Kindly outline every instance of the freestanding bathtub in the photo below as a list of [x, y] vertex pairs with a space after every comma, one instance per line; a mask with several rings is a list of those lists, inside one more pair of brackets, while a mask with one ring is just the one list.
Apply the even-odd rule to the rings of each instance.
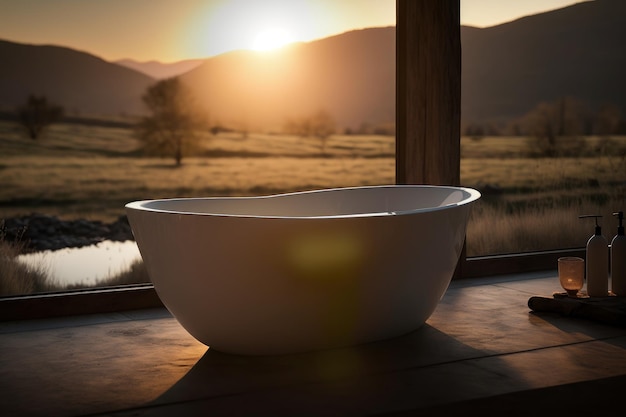
[[390, 185], [330, 189], [257, 197], [189, 198], [137, 201], [126, 205], [129, 221], [149, 275], [162, 302], [189, 333], [203, 343], [218, 351], [239, 354], [284, 354], [352, 345], [395, 337], [417, 329], [429, 318], [449, 285], [462, 249], [471, 204], [481, 196], [477, 190], [456, 187], [408, 185]]

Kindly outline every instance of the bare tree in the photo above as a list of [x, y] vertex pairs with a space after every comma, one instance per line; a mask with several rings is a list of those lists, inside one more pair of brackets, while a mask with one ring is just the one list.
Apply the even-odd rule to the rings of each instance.
[[320, 140], [320, 149], [322, 154], [326, 154], [326, 145], [329, 137], [336, 132], [336, 126], [334, 118], [327, 112], [323, 110], [320, 110], [308, 116], [297, 119], [289, 119], [286, 123], [284, 128], [287, 133], [294, 134], [304, 137], [310, 137], [312, 136]]
[[303, 118], [297, 119], [289, 118], [286, 122], [283, 129], [286, 134], [297, 135], [302, 137], [306, 137], [310, 136], [311, 132], [310, 125], [310, 120], [307, 118]]
[[313, 114], [311, 118], [311, 133], [316, 137], [325, 142], [328, 137], [335, 133], [336, 128], [334, 118], [327, 111], [321, 110]]
[[601, 136], [610, 136], [618, 133], [621, 120], [621, 110], [616, 105], [608, 104], [602, 107], [596, 114], [594, 122], [594, 134]]
[[534, 154], [550, 157], [555, 157], [567, 153], [579, 153], [584, 145], [583, 135], [586, 121], [588, 117], [587, 112], [582, 102], [574, 98], [569, 97], [550, 102], [544, 102], [539, 104], [526, 115], [524, 123], [531, 140], [530, 145]]
[[198, 148], [199, 142], [198, 132], [208, 126], [206, 120], [201, 115], [196, 106], [191, 93], [178, 78], [169, 78], [158, 82], [148, 88], [142, 99], [150, 111], [150, 115], [143, 118], [138, 127], [138, 137], [145, 145], [145, 151], [162, 156], [170, 156], [174, 158], [177, 166], [181, 166], [183, 157], [188, 155]]
[[49, 102], [45, 96], [40, 96], [30, 95], [26, 103], [18, 107], [17, 112], [18, 122], [25, 130], [30, 139], [37, 140], [47, 127], [52, 124], [59, 121], [63, 116], [64, 111], [62, 107]]

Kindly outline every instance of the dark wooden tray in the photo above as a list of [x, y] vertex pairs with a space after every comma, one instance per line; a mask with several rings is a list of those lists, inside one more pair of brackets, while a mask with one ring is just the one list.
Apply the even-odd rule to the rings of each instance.
[[556, 293], [551, 297], [546, 297], [534, 296], [529, 298], [528, 303], [528, 307], [535, 312], [547, 312], [559, 314], [563, 316], [588, 319], [608, 324], [626, 327], [626, 297], [619, 297], [611, 295], [607, 295], [607, 297], [590, 297], [582, 295], [577, 297], [570, 297], [565, 293]]

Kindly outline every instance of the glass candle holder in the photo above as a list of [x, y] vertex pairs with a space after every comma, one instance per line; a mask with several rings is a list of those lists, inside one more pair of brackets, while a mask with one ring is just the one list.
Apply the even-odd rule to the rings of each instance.
[[570, 297], [576, 297], [579, 291], [583, 288], [584, 282], [585, 264], [584, 259], [577, 257], [562, 257], [558, 259], [558, 271], [560, 284]]

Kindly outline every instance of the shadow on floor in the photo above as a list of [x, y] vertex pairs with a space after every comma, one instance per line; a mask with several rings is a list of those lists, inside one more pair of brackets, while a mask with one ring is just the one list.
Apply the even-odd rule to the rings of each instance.
[[[185, 376], [159, 397], [145, 407], [144, 411], [153, 408], [157, 414], [185, 402], [186, 411], [212, 411], [217, 414], [228, 410], [228, 414], [247, 415], [260, 411], [264, 414], [285, 415], [295, 412], [315, 415], [338, 407], [342, 413], [365, 407], [369, 412], [391, 408], [396, 401], [400, 407], [428, 406], [483, 396], [488, 392], [498, 392], [498, 379], [506, 378], [510, 383], [501, 385], [506, 392], [512, 388], [520, 390], [529, 388], [521, 378], [515, 378], [515, 371], [502, 364], [496, 372], [469, 365], [463, 361], [484, 357], [491, 354], [470, 347], [427, 324], [412, 333], [393, 339], [353, 347], [282, 356], [242, 356], [225, 354], [209, 349]], [[475, 381], [490, 382], [489, 386], [482, 386]]]

